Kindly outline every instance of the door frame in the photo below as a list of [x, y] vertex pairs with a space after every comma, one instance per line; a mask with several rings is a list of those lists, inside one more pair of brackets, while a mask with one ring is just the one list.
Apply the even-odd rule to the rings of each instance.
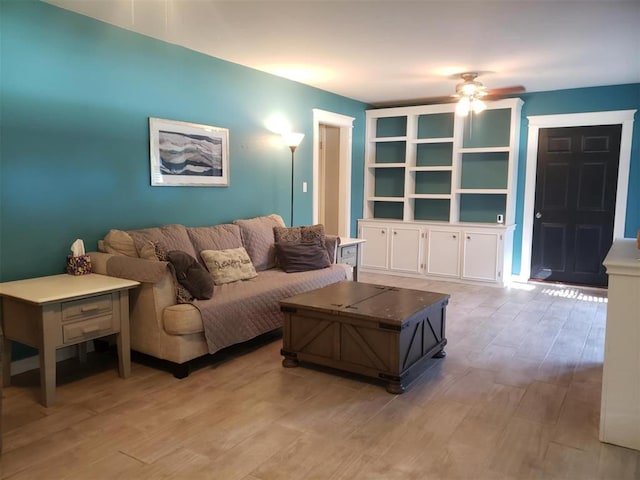
[[528, 136], [525, 181], [525, 190], [523, 214], [523, 225], [520, 274], [516, 278], [520, 281], [528, 282], [531, 272], [531, 264], [533, 229], [533, 225], [538, 149], [539, 129], [544, 128], [553, 128], [607, 125], [622, 125], [614, 223], [613, 239], [624, 238], [630, 167], [631, 150], [634, 116], [637, 110], [621, 110], [617, 111], [609, 111], [551, 115], [528, 116]]
[[313, 223], [317, 224], [319, 220], [320, 140], [320, 124], [339, 128], [340, 132], [339, 164], [340, 178], [338, 206], [339, 212], [338, 224], [340, 237], [350, 237], [351, 215], [351, 181], [352, 159], [352, 131], [355, 118], [319, 109], [313, 109], [313, 163], [312, 167], [313, 183], [312, 208], [313, 212]]

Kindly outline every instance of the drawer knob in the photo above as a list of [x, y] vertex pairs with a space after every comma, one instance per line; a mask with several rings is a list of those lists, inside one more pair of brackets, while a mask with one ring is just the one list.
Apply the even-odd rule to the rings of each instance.
[[92, 326], [84, 327], [82, 328], [82, 332], [83, 334], [87, 334], [99, 331], [100, 329], [98, 325], [94, 325]]
[[100, 308], [96, 305], [92, 305], [90, 306], [86, 306], [81, 308], [81, 312], [84, 313], [98, 310]]

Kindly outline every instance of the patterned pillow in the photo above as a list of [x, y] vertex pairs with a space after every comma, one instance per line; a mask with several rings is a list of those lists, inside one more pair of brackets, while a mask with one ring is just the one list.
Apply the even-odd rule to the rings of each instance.
[[324, 247], [325, 245], [325, 234], [324, 227], [321, 223], [316, 225], [295, 227], [273, 227], [275, 242], [293, 242], [298, 243], [302, 242], [309, 243], [317, 243]]
[[[141, 246], [141, 258], [151, 260], [168, 261], [168, 253], [165, 248], [161, 246], [159, 242], [148, 241]], [[173, 276], [173, 280], [176, 290], [176, 297], [177, 303], [183, 304], [184, 303], [191, 303], [194, 301], [194, 297], [187, 288], [180, 283], [177, 278], [175, 269], [172, 270]]]
[[235, 249], [217, 250], [205, 250], [199, 253], [212, 276], [215, 285], [219, 285], [232, 282], [254, 278], [257, 274], [247, 252], [243, 246]]

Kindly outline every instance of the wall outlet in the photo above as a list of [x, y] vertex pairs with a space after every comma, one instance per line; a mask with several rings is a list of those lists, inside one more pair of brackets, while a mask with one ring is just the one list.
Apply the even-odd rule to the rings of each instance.
[[497, 223], [499, 224], [503, 224], [504, 222], [504, 216], [502, 214], [498, 214], [497, 217]]
[[308, 189], [308, 185], [307, 182], [303, 182], [303, 186], [302, 187], [303, 193], [307, 193]]

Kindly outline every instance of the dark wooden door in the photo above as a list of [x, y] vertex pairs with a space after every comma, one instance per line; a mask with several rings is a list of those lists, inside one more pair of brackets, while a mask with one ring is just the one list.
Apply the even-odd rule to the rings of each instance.
[[540, 129], [539, 139], [531, 267], [531, 278], [535, 279], [596, 286], [607, 286], [607, 276], [602, 263], [612, 243], [621, 133], [621, 125]]

